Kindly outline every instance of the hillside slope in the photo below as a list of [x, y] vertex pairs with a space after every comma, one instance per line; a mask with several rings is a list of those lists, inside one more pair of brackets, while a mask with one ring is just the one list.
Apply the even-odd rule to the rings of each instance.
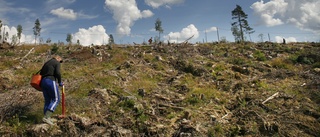
[[[92, 47], [66, 46], [20, 46], [0, 49], [1, 64], [0, 87], [0, 136], [6, 136], [148, 136], [299, 136], [320, 136], [320, 46], [316, 43], [299, 43], [283, 45], [271, 43], [252, 44], [248, 43], [243, 45], [231, 43], [227, 44], [174, 45], [125, 47], [116, 47], [98, 46]], [[64, 59], [62, 66], [63, 79], [66, 89], [66, 100], [67, 116], [64, 120], [57, 117], [61, 112], [61, 107], [55, 112], [56, 126], [50, 126], [41, 122], [43, 101], [42, 93], [35, 90], [29, 85], [31, 74], [37, 72], [45, 61], [54, 53], [61, 55]]]

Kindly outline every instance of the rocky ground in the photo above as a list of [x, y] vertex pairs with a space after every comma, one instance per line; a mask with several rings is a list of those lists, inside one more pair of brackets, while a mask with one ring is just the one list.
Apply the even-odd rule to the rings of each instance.
[[[182, 44], [139, 46], [134, 47], [122, 45], [85, 47], [75, 46], [40, 45], [36, 46], [29, 45], [13, 47], [2, 45], [0, 51], [0, 89], [0, 136], [6, 136], [156, 136], [190, 137], [195, 136], [300, 136], [320, 136], [320, 43], [296, 43], [283, 45], [272, 43], [248, 43], [242, 44], [228, 43], [212, 44]], [[57, 109], [53, 117], [56, 121], [54, 127], [41, 122], [43, 100], [42, 93], [35, 90], [29, 84], [31, 74], [39, 70], [41, 66], [54, 52], [60, 55], [65, 59], [62, 65], [63, 78], [66, 88], [66, 105], [67, 111], [65, 119], [59, 118], [61, 107]]]

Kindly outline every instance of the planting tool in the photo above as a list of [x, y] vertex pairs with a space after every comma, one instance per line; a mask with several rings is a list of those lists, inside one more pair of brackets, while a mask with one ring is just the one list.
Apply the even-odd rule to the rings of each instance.
[[65, 90], [64, 92], [65, 88], [63, 84], [62, 89], [62, 115], [59, 116], [59, 118], [65, 118], [66, 117], [65, 112], [65, 108], [66, 110], [65, 105]]

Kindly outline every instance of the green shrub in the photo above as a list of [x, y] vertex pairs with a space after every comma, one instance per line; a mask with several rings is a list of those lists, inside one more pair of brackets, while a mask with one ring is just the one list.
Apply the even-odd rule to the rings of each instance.
[[16, 53], [12, 52], [9, 51], [3, 54], [6, 56], [14, 56], [15, 54]]
[[13, 130], [15, 134], [18, 135], [23, 135], [27, 129], [28, 125], [27, 121], [23, 120], [23, 118], [21, 118], [17, 113], [16, 115], [7, 120], [8, 121], [4, 124], [6, 124], [12, 128], [12, 132]]
[[149, 118], [149, 116], [144, 114], [142, 110], [142, 113], [137, 114], [137, 120], [142, 123], [148, 120]]
[[222, 125], [220, 124], [219, 124], [215, 125], [215, 126], [208, 129], [207, 136], [210, 137], [223, 136], [224, 131]]
[[293, 54], [292, 56], [291, 54], [288, 58], [288, 60], [292, 62], [293, 64], [297, 63], [297, 59], [299, 55]]
[[256, 51], [253, 55], [258, 61], [266, 61], [267, 60], [265, 56], [265, 54], [260, 51]]
[[51, 49], [51, 54], [55, 54], [59, 52], [58, 51], [59, 47], [55, 44], [54, 44]]
[[193, 96], [189, 98], [188, 97], [187, 101], [189, 104], [194, 105], [195, 105], [202, 102], [202, 101], [199, 97]]
[[320, 62], [317, 62], [313, 64], [312, 67], [315, 68], [320, 68]]
[[314, 63], [314, 62], [313, 58], [309, 58], [305, 56], [299, 56], [297, 59], [297, 61], [298, 63], [307, 64], [309, 65]]
[[244, 65], [246, 63], [245, 59], [241, 58], [232, 58], [230, 62], [231, 64], [240, 65]]
[[134, 100], [128, 99], [126, 100], [125, 100], [121, 102], [120, 102], [119, 106], [125, 108], [129, 109], [133, 109], [135, 104]]
[[225, 65], [223, 64], [218, 64], [218, 65], [214, 67], [214, 71], [218, 72], [223, 71], [227, 69]]

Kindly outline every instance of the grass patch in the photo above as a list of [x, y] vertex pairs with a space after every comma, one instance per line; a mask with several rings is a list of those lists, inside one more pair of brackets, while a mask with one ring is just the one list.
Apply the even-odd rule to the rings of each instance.
[[246, 59], [240, 57], [238, 58], [230, 58], [228, 62], [235, 65], [242, 65], [246, 64]]
[[19, 60], [16, 60], [12, 61], [8, 59], [4, 59], [6, 60], [2, 60], [0, 63], [0, 67], [2, 70], [11, 68], [12, 67], [19, 63]]
[[24, 132], [25, 134], [26, 128], [27, 130], [28, 125], [25, 121], [21, 121], [21, 119], [19, 115], [17, 114], [15, 115], [6, 121], [5, 125], [9, 126], [13, 129], [12, 130], [15, 134], [22, 135]]
[[51, 50], [51, 47], [47, 45], [37, 45], [39, 46], [34, 46], [34, 50], [36, 54], [45, 53], [49, 51], [50, 48]]
[[198, 96], [190, 96], [192, 97], [188, 97], [186, 100], [187, 103], [191, 105], [196, 105], [203, 102]]
[[168, 119], [172, 119], [176, 117], [177, 116], [176, 112], [172, 112], [170, 113], [165, 117]]
[[293, 70], [294, 68], [293, 64], [290, 64], [289, 60], [280, 58], [276, 58], [271, 61], [271, 66], [278, 69], [284, 69]]
[[123, 63], [128, 60], [129, 60], [130, 56], [130, 53], [128, 51], [124, 50], [123, 50], [120, 48], [115, 48], [112, 50], [110, 50], [110, 53], [112, 56], [111, 60], [109, 60], [109, 63], [114, 64], [114, 66], [117, 66]]
[[80, 97], [84, 97], [88, 96], [89, 91], [95, 88], [96, 87], [93, 83], [89, 82], [86, 82], [82, 83], [81, 85], [81, 82], [77, 90], [73, 92], [76, 93], [73, 95]]
[[181, 77], [180, 81], [181, 83], [179, 84], [183, 85], [187, 85], [189, 87], [196, 87], [197, 85], [197, 77], [195, 77], [191, 74], [189, 73], [187, 73]]
[[320, 68], [320, 62], [317, 62], [313, 64], [312, 67], [315, 68]]
[[[83, 116], [93, 118], [95, 118], [98, 114], [93, 112], [96, 112], [95, 108], [95, 105], [98, 105], [94, 103], [93, 102], [92, 98], [86, 97], [77, 97], [73, 95], [71, 95], [67, 93], [66, 96], [66, 115], [73, 113]], [[62, 114], [62, 108], [60, 103], [59, 105], [56, 109], [55, 114]], [[109, 111], [109, 109], [107, 109], [99, 111], [104, 114], [104, 111]]]
[[16, 54], [14, 52], [10, 51], [6, 52], [3, 54], [6, 56], [15, 56]]
[[259, 80], [256, 84], [259, 89], [262, 90], [268, 90], [266, 91], [270, 90], [269, 85], [266, 81]]
[[227, 69], [225, 64], [224, 63], [221, 63], [217, 64], [215, 67], [214, 65], [214, 70], [215, 72], [219, 72], [223, 71]]
[[195, 105], [194, 106], [203, 104], [204, 103], [208, 103], [213, 99], [218, 98], [222, 99], [220, 103], [223, 103], [227, 101], [223, 99], [224, 97], [223, 93], [219, 92], [216, 88], [215, 85], [209, 84], [203, 85], [195, 84], [197, 85], [190, 86], [188, 87], [192, 87], [190, 92], [188, 92], [187, 97], [185, 102], [191, 105]]
[[158, 87], [158, 83], [160, 80], [160, 76], [159, 76], [156, 74], [151, 74], [154, 72], [148, 68], [142, 68], [140, 69], [145, 69], [144, 73], [136, 73], [136, 74], [128, 83], [127, 89], [130, 91], [137, 91], [139, 89], [144, 89], [146, 92], [151, 91], [157, 88]]
[[223, 136], [224, 130], [223, 126], [220, 124], [216, 124], [216, 125], [210, 128], [209, 128], [207, 133], [208, 137], [214, 137]]

